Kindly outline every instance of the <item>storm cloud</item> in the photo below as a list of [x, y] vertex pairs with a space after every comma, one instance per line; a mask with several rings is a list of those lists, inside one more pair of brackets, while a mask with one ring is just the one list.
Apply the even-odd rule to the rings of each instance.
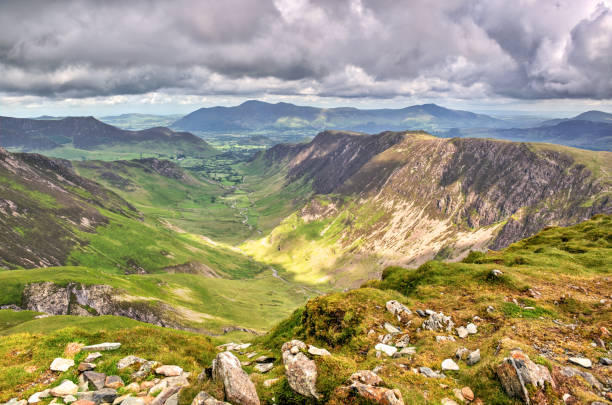
[[517, 99], [585, 98], [603, 100], [612, 99], [612, 8], [609, 1], [592, 0], [475, 0], [471, 1], [391, 0], [181, 0], [173, 1], [5, 0], [0, 3], [0, 92], [16, 96], [36, 96], [52, 98], [76, 98], [153, 93], [201, 95], [256, 95], [262, 94], [389, 98], [399, 96], [437, 98], [507, 97]]

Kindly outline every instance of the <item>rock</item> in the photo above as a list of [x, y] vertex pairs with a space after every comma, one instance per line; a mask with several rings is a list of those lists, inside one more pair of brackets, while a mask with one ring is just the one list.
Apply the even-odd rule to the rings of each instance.
[[80, 374], [78, 377], [78, 381], [79, 391], [89, 391], [89, 384], [87, 380], [85, 378], [83, 374]]
[[417, 309], [416, 311], [419, 316], [424, 318], [428, 316], [427, 315], [423, 310]]
[[388, 344], [392, 340], [394, 335], [390, 334], [385, 334], [387, 335], [381, 336], [383, 335], [379, 336], [379, 341], [384, 344]]
[[184, 371], [181, 367], [174, 365], [165, 365], [159, 367], [155, 369], [155, 373], [161, 375], [163, 375], [167, 377], [178, 376]]
[[562, 398], [564, 402], [568, 402], [572, 397], [570, 394], [566, 393], [565, 393]]
[[260, 363], [254, 366], [255, 370], [256, 370], [261, 373], [265, 373], [271, 370], [274, 366], [274, 364], [272, 363]]
[[606, 358], [607, 357], [602, 357], [599, 359], [599, 363], [602, 365], [607, 366], [611, 366], [612, 364], [612, 359]]
[[73, 402], [72, 405], [95, 405], [95, 403], [93, 401], [85, 399], [77, 399], [77, 401]]
[[452, 336], [436, 336], [436, 342], [442, 343], [445, 342], [454, 342], [455, 340], [456, 339]]
[[427, 367], [419, 367], [419, 372], [426, 377], [431, 378], [443, 378], [444, 376], [443, 374], [436, 372]]
[[275, 358], [276, 357], [263, 355], [254, 360], [257, 363], [265, 363], [274, 362]]
[[387, 322], [385, 322], [384, 327], [387, 332], [391, 334], [398, 334], [402, 331], [393, 325]]
[[221, 350], [232, 351], [238, 351], [243, 350], [251, 346], [251, 343], [246, 343], [242, 344], [236, 343], [228, 343], [218, 346], [217, 348]]
[[78, 391], [78, 386], [69, 380], [64, 380], [60, 385], [53, 388], [49, 391], [50, 395], [56, 397], [63, 397], [69, 395], [75, 395]]
[[146, 362], [146, 360], [133, 355], [129, 355], [121, 359], [117, 364], [117, 368], [120, 370], [131, 366], [135, 364], [141, 364], [145, 362]]
[[466, 327], [467, 332], [470, 334], [476, 334], [477, 332], [477, 326], [473, 323], [469, 323]]
[[76, 397], [78, 398], [77, 402], [80, 400], [92, 402], [93, 404], [93, 391], [87, 391], [85, 392], [77, 392]]
[[452, 321], [451, 317], [447, 316], [440, 312], [441, 313], [431, 313], [428, 319], [425, 320], [422, 325], [422, 328], [426, 330], [430, 330], [434, 331], [445, 330], [448, 332], [452, 331], [454, 326], [454, 322]]
[[263, 382], [263, 383], [266, 388], [268, 388], [277, 383], [277, 382], [281, 380], [279, 378], [276, 378], [272, 379], [268, 379]]
[[174, 401], [170, 399], [174, 396], [174, 395], [178, 393], [182, 387], [180, 386], [168, 386], [168, 387], [164, 389], [152, 400], [150, 405], [164, 405], [169, 400]]
[[391, 300], [385, 303], [386, 309], [398, 319], [398, 321], [405, 323], [408, 322], [412, 313], [407, 307], [395, 300]]
[[502, 276], [503, 276], [503, 272], [501, 270], [497, 269], [493, 269], [492, 271], [491, 269], [490, 275], [494, 278], [498, 278]]
[[[27, 401], [25, 400], [19, 400], [16, 398], [13, 398], [8, 401], [8, 402], [1, 404], [4, 405], [27, 405]], [[55, 399], [54, 400], [55, 402]]]
[[85, 359], [84, 362], [86, 363], [90, 363], [94, 361], [102, 356], [102, 354], [98, 352], [92, 352], [94, 353], [90, 353]]
[[128, 396], [128, 397], [124, 399], [121, 403], [121, 405], [145, 405], [145, 400], [142, 398], [138, 397]]
[[177, 392], [168, 397], [164, 403], [164, 405], [178, 405], [178, 392]]
[[410, 336], [407, 334], [403, 335], [403, 336], [396, 340], [395, 345], [396, 347], [401, 348], [408, 347], [410, 343]]
[[118, 394], [116, 390], [111, 388], [103, 388], [98, 390], [93, 393], [93, 400], [96, 404], [105, 403], [111, 403], [117, 398]]
[[403, 348], [392, 357], [403, 357], [412, 356], [416, 354], [416, 348], [414, 347], [407, 347]]
[[91, 371], [92, 370], [96, 367], [96, 365], [92, 363], [83, 362], [79, 364], [78, 369], [79, 372]]
[[464, 347], [461, 347], [457, 349], [455, 353], [455, 358], [459, 360], [461, 360], [468, 356], [470, 352], [469, 351], [468, 349]]
[[443, 371], [447, 370], [458, 371], [459, 369], [459, 367], [452, 359], [448, 358], [442, 361], [441, 367]]
[[121, 343], [110, 343], [106, 342], [104, 343], [82, 347], [83, 352], [84, 351], [110, 351], [119, 349], [121, 347]]
[[489, 305], [488, 307], [487, 305], [486, 311], [487, 313], [491, 313], [495, 312], [495, 311], [494, 307]]
[[[292, 341], [284, 343], [281, 349], [282, 353], [283, 362], [288, 383], [293, 390], [304, 396], [317, 399], [321, 398], [316, 389], [316, 383], [318, 375], [315, 362], [307, 358], [300, 350], [306, 349], [306, 345], [302, 342], [298, 340], [292, 340]], [[299, 348], [296, 354], [294, 348]]]
[[72, 395], [68, 395], [64, 397], [63, 398], [63, 402], [66, 404], [70, 404], [75, 402], [76, 400], [77, 402], [77, 398], [76, 398]]
[[140, 391], [140, 386], [138, 383], [134, 382], [132, 382], [125, 387], [125, 391], [136, 393]]
[[468, 357], [467, 355], [466, 363], [471, 366], [479, 362], [481, 358], [479, 349], [469, 353]]
[[[148, 393], [150, 395], [155, 396], [159, 394], [161, 392], [168, 387], [168, 382], [163, 380], [159, 382], [158, 382], [149, 388]], [[142, 384], [141, 387], [143, 386]]]
[[599, 380], [590, 373], [570, 367], [564, 367], [557, 371], [564, 377], [571, 378], [577, 376], [581, 377], [583, 379], [587, 382], [593, 387], [601, 391], [605, 388], [599, 381]]
[[530, 403], [529, 392], [526, 386], [530, 385], [535, 388], [542, 387], [548, 382], [555, 389], [555, 384], [547, 368], [542, 365], [537, 365], [531, 361], [527, 355], [520, 350], [512, 350], [509, 356], [502, 361], [498, 366], [496, 370], [497, 374], [504, 389], [508, 396], [520, 399], [526, 403]]
[[323, 348], [318, 348], [312, 345], [308, 345], [308, 353], [312, 355], [321, 356], [328, 356], [332, 354], [327, 350]]
[[574, 364], [581, 366], [585, 368], [590, 368], [592, 367], [592, 363], [589, 359], [582, 357], [569, 357], [568, 361]]
[[471, 402], [472, 401], [475, 399], [475, 396], [471, 388], [466, 386], [461, 389], [461, 393], [462, 395], [466, 400]]
[[124, 383], [120, 376], [112, 375], [114, 376], [107, 376], [105, 382], [105, 387], [117, 389], [124, 386]]
[[350, 387], [351, 390], [366, 400], [372, 403], [384, 405], [405, 405], [400, 391], [396, 389], [392, 389], [363, 384], [355, 381]]
[[225, 400], [241, 405], [259, 405], [260, 403], [254, 384], [249, 378], [248, 374], [242, 369], [239, 359], [229, 351], [218, 353], [213, 362], [213, 375], [215, 380], [222, 382], [225, 394]]
[[228, 403], [220, 401], [217, 400], [205, 392], [199, 392], [193, 400], [191, 404], [192, 405], [232, 405]]
[[95, 389], [98, 390], [103, 389], [106, 381], [106, 374], [92, 371], [88, 371], [84, 373], [83, 372], [83, 376], [85, 380], [85, 381], [89, 382], [94, 385]]
[[443, 405], [458, 405], [457, 402], [449, 398], [442, 398], [441, 403]]
[[354, 373], [350, 376], [349, 381], [354, 382], [359, 382], [368, 385], [378, 385], [382, 383], [382, 379], [378, 375], [372, 371], [368, 370], [361, 370]]
[[461, 339], [465, 338], [468, 336], [468, 332], [466, 328], [462, 326], [461, 326], [457, 328], [456, 329], [457, 334]]
[[186, 387], [190, 385], [190, 383], [188, 379], [190, 375], [191, 374], [187, 372], [183, 372], [182, 374], [178, 376], [168, 377], [164, 378], [162, 381], [166, 382], [168, 386], [177, 386]]
[[388, 345], [381, 343], [380, 343], [375, 346], [375, 350], [383, 352], [386, 356], [392, 357], [398, 350], [396, 347]]
[[137, 372], [132, 373], [131, 378], [131, 379], [136, 380], [144, 379], [144, 378], [148, 376], [152, 369], [158, 365], [159, 364], [155, 361], [145, 361], [141, 366]]
[[55, 358], [52, 362], [49, 368], [51, 371], [55, 371], [64, 372], [66, 371], [75, 365], [75, 364], [74, 360], [70, 359], [59, 358]]
[[35, 393], [30, 396], [27, 401], [30, 404], [34, 404], [39, 402], [44, 398], [46, 398], [50, 396], [50, 389], [45, 389], [45, 390]]

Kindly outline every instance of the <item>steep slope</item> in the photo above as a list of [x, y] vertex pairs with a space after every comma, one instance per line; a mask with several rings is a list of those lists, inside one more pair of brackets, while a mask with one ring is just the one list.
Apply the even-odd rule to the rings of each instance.
[[500, 249], [547, 226], [573, 224], [598, 213], [612, 213], [612, 154], [605, 152], [590, 152], [544, 144], [529, 144], [477, 139], [440, 139], [421, 133], [384, 133], [372, 136], [328, 131], [320, 134], [310, 143], [296, 146], [279, 145], [258, 156], [250, 165], [275, 165], [284, 173], [288, 185], [298, 182], [309, 182], [314, 195], [308, 203], [290, 216], [265, 238], [248, 242], [244, 248], [258, 259], [279, 263], [309, 281], [329, 281], [346, 285], [354, 285], [376, 275], [378, 269], [389, 263], [417, 265], [434, 257], [453, 259], [464, 257], [471, 249]]
[[354, 108], [320, 108], [301, 106], [285, 103], [271, 104], [254, 100], [250, 100], [238, 106], [232, 107], [224, 107], [202, 108], [189, 114], [172, 124], [173, 128], [192, 131], [213, 132], [254, 132], [258, 131], [279, 132], [330, 129], [361, 131], [400, 130], [413, 129], [444, 130], [451, 128], [476, 127], [505, 127], [504, 122], [488, 116], [464, 111], [447, 109], [433, 104], [417, 105], [399, 109], [362, 110]]
[[70, 117], [54, 120], [41, 120], [0, 117], [0, 146], [28, 151], [42, 151], [65, 148], [73, 148], [85, 151], [101, 151], [107, 149], [119, 148], [123, 151], [129, 150], [166, 155], [180, 153], [192, 156], [207, 156], [213, 153], [214, 149], [204, 141], [191, 133], [183, 132], [175, 132], [165, 127], [156, 127], [138, 131], [128, 131], [106, 124], [91, 117]]

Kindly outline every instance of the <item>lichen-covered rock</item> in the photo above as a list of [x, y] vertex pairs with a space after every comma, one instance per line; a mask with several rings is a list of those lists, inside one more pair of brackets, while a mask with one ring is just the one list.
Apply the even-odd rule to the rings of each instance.
[[433, 313], [429, 315], [428, 319], [425, 320], [422, 325], [422, 328], [426, 330], [436, 331], [445, 330], [450, 333], [453, 330], [454, 324], [450, 316], [446, 316], [441, 312], [439, 313]]
[[146, 360], [139, 357], [133, 355], [129, 355], [121, 359], [117, 364], [117, 368], [120, 370], [131, 366], [135, 364], [141, 364], [145, 362], [146, 362]]
[[352, 393], [360, 396], [366, 400], [377, 404], [386, 405], [405, 405], [400, 391], [378, 386], [382, 383], [382, 379], [375, 373], [369, 370], [361, 370], [352, 374], [348, 381], [352, 382], [348, 388]]
[[248, 375], [242, 368], [239, 359], [229, 351], [218, 353], [213, 362], [213, 376], [215, 380], [222, 382], [225, 394], [225, 400], [238, 405], [259, 405], [260, 403], [255, 387]]
[[301, 350], [306, 350], [306, 344], [298, 340], [293, 340], [284, 344], [281, 349], [282, 353], [283, 362], [285, 366], [285, 373], [289, 384], [292, 389], [298, 393], [307, 397], [319, 399], [321, 395], [317, 392], [316, 383], [318, 375], [316, 363], [308, 358]]
[[412, 313], [407, 307], [395, 300], [391, 300], [386, 302], [386, 309], [396, 317], [401, 323], [406, 323], [410, 320]]
[[502, 385], [508, 396], [519, 399], [528, 404], [530, 403], [530, 397], [527, 385], [536, 389], [543, 388], [547, 382], [554, 388], [555, 384], [546, 366], [534, 364], [527, 355], [520, 350], [512, 350], [507, 358], [504, 359], [498, 366], [496, 371]]

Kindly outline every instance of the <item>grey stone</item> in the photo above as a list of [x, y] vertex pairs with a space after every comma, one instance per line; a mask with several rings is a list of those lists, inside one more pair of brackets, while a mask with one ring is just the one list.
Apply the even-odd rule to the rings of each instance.
[[107, 351], [116, 350], [120, 348], [121, 347], [121, 343], [99, 343], [101, 344], [97, 344], [83, 347], [81, 350], [86, 351]]
[[75, 364], [74, 360], [70, 359], [60, 358], [55, 358], [52, 362], [49, 368], [52, 371], [64, 372], [66, 371], [75, 365]]
[[306, 345], [302, 342], [298, 340], [293, 340], [284, 344], [281, 348], [286, 377], [289, 384], [292, 389], [302, 395], [320, 400], [320, 395], [317, 391], [316, 387], [316, 383], [318, 375], [315, 361], [308, 359], [299, 349], [296, 354], [294, 348], [305, 349]]
[[612, 365], [612, 359], [607, 358], [605, 357], [601, 357], [599, 360], [599, 361], [601, 365], [610, 366]]
[[274, 364], [272, 363], [258, 363], [260, 364], [256, 364], [254, 368], [259, 372], [261, 373], [265, 373], [271, 370], [274, 366]]
[[591, 368], [592, 366], [592, 362], [588, 358], [580, 357], [571, 357], [567, 360], [572, 363], [580, 366], [586, 368]]
[[202, 391], [202, 392], [198, 393], [191, 403], [191, 405], [232, 405], [226, 402], [220, 401], [219, 401], [214, 398], [207, 393]]
[[146, 362], [146, 360], [139, 357], [133, 355], [129, 355], [121, 359], [117, 364], [117, 368], [120, 370], [131, 366], [135, 364], [141, 364], [145, 362]]
[[88, 371], [83, 373], [84, 380], [92, 384], [96, 389], [97, 390], [103, 389], [106, 381], [106, 374], [92, 371]]
[[116, 390], [111, 388], [103, 388], [98, 390], [93, 393], [93, 400], [96, 404], [105, 403], [111, 403], [117, 398], [118, 394]]
[[229, 351], [218, 353], [213, 362], [213, 375], [215, 380], [222, 382], [225, 394], [225, 399], [230, 402], [241, 405], [260, 405], [260, 403], [255, 387], [248, 375], [242, 368], [239, 359]]
[[479, 362], [481, 358], [479, 349], [469, 353], [468, 357], [467, 355], [466, 363], [471, 366]]

